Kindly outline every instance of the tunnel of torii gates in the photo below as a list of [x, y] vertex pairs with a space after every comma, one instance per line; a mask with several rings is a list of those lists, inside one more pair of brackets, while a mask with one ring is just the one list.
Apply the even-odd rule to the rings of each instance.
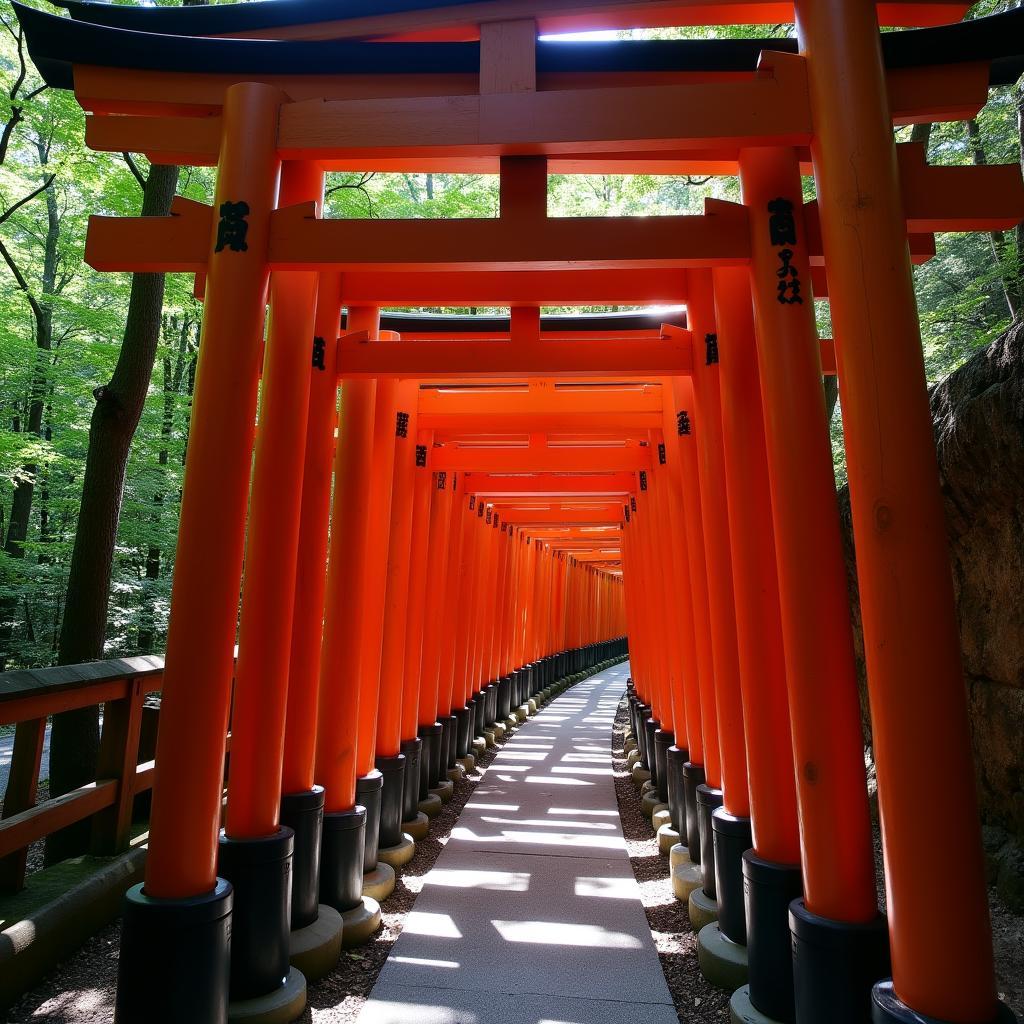
[[[1024, 214], [1018, 166], [928, 166], [920, 145], [894, 145], [893, 126], [969, 118], [1024, 69], [1024, 9], [963, 23], [964, 0], [457, 0], [271, 0], [258, 4], [179, 9], [70, 4], [71, 20], [16, 5], [36, 66], [51, 85], [75, 90], [91, 148], [218, 168], [213, 206], [177, 198], [169, 217], [92, 218], [85, 259], [98, 270], [191, 272], [205, 305], [174, 576], [146, 880], [127, 894], [116, 1019], [210, 1023], [289, 983], [289, 944], [333, 907], [352, 943], [377, 923], [363, 884], [411, 852], [405, 830], [481, 744], [562, 683], [630, 651], [632, 729], [679, 838], [672, 860], [696, 863], [726, 939], [748, 945], [752, 1020], [984, 1023], [1014, 1019], [997, 998], [958, 632], [911, 268], [933, 254], [935, 232], [1010, 229]], [[500, 172], [500, 216], [487, 220], [323, 220], [326, 170]], [[708, 201], [702, 216], [549, 218], [545, 186], [551, 173], [738, 174], [743, 203]], [[885, 866], [887, 917], [879, 913], [845, 564], [821, 374], [839, 374]], [[539, 33], [646, 26], [795, 22], [797, 39], [578, 42], [538, 41]], [[540, 316], [543, 306], [685, 306], [677, 320]], [[510, 321], [389, 317], [382, 307], [511, 307]], [[834, 339], [818, 339], [812, 297], [829, 299]], [[800, 175], [813, 173], [816, 201], [805, 202]], [[221, 816], [228, 714], [231, 756]]]

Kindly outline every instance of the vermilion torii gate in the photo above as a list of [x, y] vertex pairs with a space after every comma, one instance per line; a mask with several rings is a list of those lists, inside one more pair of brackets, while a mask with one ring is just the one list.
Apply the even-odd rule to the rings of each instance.
[[[343, 912], [342, 939], [354, 943], [375, 925], [371, 896], [412, 850], [406, 834], [445, 792], [443, 776], [556, 682], [618, 652], [627, 633], [634, 669], [633, 722], [642, 757], [670, 811], [673, 861], [690, 888], [690, 914], [749, 952], [750, 985], [733, 999], [739, 1019], [982, 1023], [1013, 1018], [997, 999], [956, 623], [910, 264], [932, 255], [934, 232], [1012, 227], [1024, 213], [1018, 167], [929, 167], [919, 146], [894, 146], [892, 125], [968, 118], [1021, 71], [1021, 10], [961, 24], [961, 0], [796, 0], [474, 0], [268, 3], [180, 9], [68, 4], [73, 21], [17, 7], [35, 62], [50, 84], [75, 89], [93, 148], [219, 168], [213, 206], [178, 200], [169, 218], [93, 219], [85, 258], [99, 270], [192, 272], [205, 305], [173, 594], [146, 884], [128, 894], [117, 1019], [224, 1021], [230, 959], [233, 1017], [301, 1009], [301, 937], [333, 908]], [[501, 212], [493, 221], [324, 220], [324, 172], [337, 169], [500, 172]], [[550, 172], [739, 174], [743, 204], [709, 202], [702, 217], [559, 219], [546, 215]], [[839, 373], [885, 857], [888, 920], [878, 915], [848, 599], [820, 375]], [[793, 21], [798, 39], [573, 43], [537, 41], [539, 31]], [[512, 306], [510, 321], [466, 339], [444, 322], [382, 326], [382, 306]], [[685, 304], [686, 324], [550, 323], [543, 306]], [[835, 345], [816, 337], [812, 296], [829, 298]], [[229, 708], [231, 749], [224, 831], [218, 841]], [[949, 865], [957, 877], [958, 934], [948, 934]], [[803, 172], [814, 172], [816, 201], [804, 203]], [[878, 24], [931, 27], [879, 36]]]

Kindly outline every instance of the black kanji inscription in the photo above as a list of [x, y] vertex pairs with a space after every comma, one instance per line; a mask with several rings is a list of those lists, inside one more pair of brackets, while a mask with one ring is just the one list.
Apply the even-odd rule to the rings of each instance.
[[406, 438], [408, 435], [409, 413], [398, 411], [396, 417], [396, 437]]
[[658, 452], [659, 464], [665, 465], [667, 461], [666, 452], [666, 447], [664, 443], [658, 443]]
[[630, 505], [633, 512], [636, 512], [637, 508], [636, 497], [632, 495], [630, 497]]
[[793, 203], [787, 199], [780, 197], [768, 202], [770, 242], [772, 246], [796, 245], [797, 243]]
[[690, 416], [688, 411], [679, 411], [677, 414], [677, 432], [679, 436], [686, 436], [690, 435], [692, 430]]
[[325, 370], [325, 359], [326, 345], [325, 340], [318, 336], [313, 338], [312, 361], [312, 366], [317, 369], [323, 371]]
[[436, 489], [441, 491], [445, 490], [447, 481], [447, 475], [445, 471], [440, 471], [436, 473]]
[[713, 333], [705, 334], [706, 356], [706, 365], [719, 364], [719, 350], [717, 334]]
[[226, 248], [234, 252], [244, 252], [248, 249], [247, 240], [248, 223], [246, 219], [250, 211], [248, 203], [241, 201], [236, 202], [226, 201], [220, 205], [215, 252], [220, 252]]
[[643, 492], [647, 490], [647, 475], [645, 471], [640, 470], [639, 473], [639, 478], [640, 490]]
[[802, 304], [801, 285], [796, 267], [792, 266], [793, 251], [788, 248], [779, 249], [780, 266], [775, 275], [780, 279], [777, 285], [777, 300], [783, 304]]
[[427, 464], [427, 447], [424, 445], [416, 445], [415, 450], [415, 463], [416, 467], [425, 467]]

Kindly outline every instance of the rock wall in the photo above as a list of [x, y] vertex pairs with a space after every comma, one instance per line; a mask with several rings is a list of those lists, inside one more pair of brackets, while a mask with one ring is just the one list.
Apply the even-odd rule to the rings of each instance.
[[[989, 345], [933, 389], [931, 400], [946, 512], [982, 813], [986, 826], [986, 844], [994, 849], [1011, 838], [1024, 845], [1024, 325], [1018, 325]], [[848, 493], [844, 489], [839, 500], [848, 547], [848, 565], [858, 658], [863, 678], [862, 636], [854, 570]], [[865, 691], [862, 684], [862, 705], [868, 732]]]

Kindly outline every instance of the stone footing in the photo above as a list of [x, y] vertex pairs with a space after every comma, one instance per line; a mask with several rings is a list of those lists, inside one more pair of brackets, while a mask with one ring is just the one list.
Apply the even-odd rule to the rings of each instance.
[[673, 892], [679, 902], [689, 903], [690, 894], [702, 887], [702, 876], [700, 866], [687, 861], [671, 867], [671, 876]]
[[403, 833], [411, 836], [413, 840], [419, 841], [425, 838], [429, 833], [430, 816], [420, 810], [414, 819], [402, 823], [402, 827]]
[[660, 854], [670, 854], [673, 847], [680, 844], [680, 834], [672, 827], [670, 815], [668, 821], [662, 823], [657, 829], [657, 838]]
[[378, 849], [378, 860], [392, 867], [397, 868], [409, 862], [415, 854], [415, 842], [410, 835], [403, 833], [402, 837], [399, 842], [393, 846]]
[[391, 865], [381, 862], [371, 871], [364, 873], [363, 888], [362, 893], [364, 897], [369, 897], [379, 903], [388, 898], [394, 890], [396, 882], [395, 870]]
[[717, 921], [718, 911], [717, 901], [708, 897], [703, 888], [697, 887], [690, 893], [688, 901], [688, 912], [692, 928], [698, 933], [707, 925]]
[[356, 907], [342, 913], [343, 926], [342, 941], [343, 948], [351, 948], [364, 944], [381, 926], [381, 913], [379, 903], [371, 897], [364, 895], [360, 904]]
[[756, 1009], [750, 999], [749, 986], [745, 984], [734, 992], [730, 1000], [730, 1024], [779, 1024], [781, 1023], [767, 1016]]
[[318, 919], [310, 925], [290, 933], [290, 963], [310, 981], [315, 981], [327, 975], [336, 965], [342, 949], [343, 921], [341, 914], [331, 906], [321, 904], [318, 909]]
[[700, 968], [706, 980], [713, 985], [727, 991], [733, 991], [746, 983], [748, 976], [748, 962], [747, 947], [731, 941], [723, 935], [717, 922], [712, 922], [701, 929], [698, 935], [697, 949]]
[[675, 867], [682, 864], [690, 864], [691, 860], [688, 847], [680, 840], [669, 849], [670, 867]]
[[301, 971], [292, 966], [283, 986], [266, 995], [229, 1003], [227, 1017], [229, 1024], [245, 1022], [245, 1024], [289, 1024], [302, 1014], [306, 1004], [306, 980]]

